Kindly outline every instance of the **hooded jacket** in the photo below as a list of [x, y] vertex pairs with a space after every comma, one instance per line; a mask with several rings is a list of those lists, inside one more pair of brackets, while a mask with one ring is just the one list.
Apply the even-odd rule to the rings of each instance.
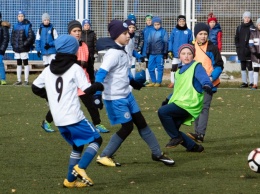
[[9, 22], [5, 21], [1, 21], [0, 19], [0, 55], [4, 55], [8, 45], [9, 39], [9, 30], [10, 26], [11, 26]]

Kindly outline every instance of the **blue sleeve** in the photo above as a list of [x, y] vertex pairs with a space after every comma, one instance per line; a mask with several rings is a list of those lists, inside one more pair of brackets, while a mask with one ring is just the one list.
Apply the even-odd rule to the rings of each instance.
[[170, 35], [170, 37], [168, 43], [168, 51], [171, 51], [172, 53], [173, 49], [172, 46], [173, 48], [174, 37], [174, 31], [173, 29]]
[[133, 50], [133, 54], [132, 54], [135, 58], [139, 59], [143, 56], [136, 51], [136, 50]]
[[131, 72], [130, 67], [128, 70], [128, 74], [129, 80], [134, 80], [134, 78]]
[[192, 31], [190, 29], [189, 38], [189, 42], [187, 43], [192, 44], [193, 38]]
[[195, 69], [195, 73], [194, 75], [197, 80], [198, 80], [201, 85], [201, 86], [208, 85], [212, 88], [213, 86], [211, 81], [204, 68], [201, 64], [198, 64]]
[[163, 54], [167, 54], [168, 52], [168, 34], [166, 30], [164, 30], [164, 39], [163, 37], [164, 45], [164, 49]]
[[41, 51], [41, 47], [40, 40], [37, 40], [35, 41], [36, 45], [36, 50], [37, 52]]
[[103, 83], [106, 76], [107, 76], [108, 73], [109, 72], [101, 68], [99, 68], [98, 72], [96, 74], [95, 78], [95, 82], [98, 82]]

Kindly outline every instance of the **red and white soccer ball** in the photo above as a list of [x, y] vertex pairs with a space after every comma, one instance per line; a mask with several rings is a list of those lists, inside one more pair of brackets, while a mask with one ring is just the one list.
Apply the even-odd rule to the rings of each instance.
[[251, 170], [257, 173], [260, 173], [260, 148], [255, 148], [257, 149], [252, 150], [248, 156], [248, 163]]

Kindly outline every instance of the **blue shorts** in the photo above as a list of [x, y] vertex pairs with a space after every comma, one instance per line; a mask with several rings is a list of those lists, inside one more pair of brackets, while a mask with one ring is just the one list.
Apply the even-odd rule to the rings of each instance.
[[83, 120], [77, 123], [71, 125], [65, 126], [58, 126], [58, 128], [61, 134], [66, 141], [71, 145], [75, 145], [78, 147], [89, 143], [94, 141], [95, 139], [100, 137], [100, 135], [96, 130], [96, 129], [87, 119], [83, 119]]
[[131, 93], [125, 98], [124, 98], [116, 100], [104, 100], [104, 102], [111, 125], [120, 124], [128, 122], [132, 120], [132, 118], [131, 114], [136, 113], [140, 111], [139, 107], [132, 93]]

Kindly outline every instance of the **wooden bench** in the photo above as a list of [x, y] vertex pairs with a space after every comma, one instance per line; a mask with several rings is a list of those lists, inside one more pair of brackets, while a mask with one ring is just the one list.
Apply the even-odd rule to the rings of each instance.
[[[44, 68], [43, 61], [35, 60], [30, 60], [28, 61], [29, 65], [30, 72], [41, 72]], [[5, 71], [8, 72], [16, 72], [17, 65], [17, 61], [15, 60], [3, 60], [5, 68]]]

